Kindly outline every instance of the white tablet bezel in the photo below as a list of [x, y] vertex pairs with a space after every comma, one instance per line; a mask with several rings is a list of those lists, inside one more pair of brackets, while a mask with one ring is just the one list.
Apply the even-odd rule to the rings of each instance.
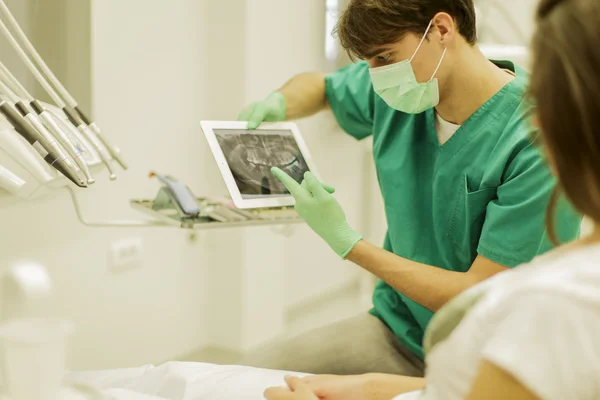
[[[201, 126], [232, 199], [237, 208], [244, 209], [275, 207], [293, 206], [295, 202], [294, 198], [290, 195], [270, 198], [250, 199], [244, 199], [239, 190], [227, 161], [215, 135], [213, 129], [226, 129], [247, 130], [247, 122], [241, 121], [201, 121]], [[264, 122], [256, 130], [286, 130], [291, 131], [302, 155], [310, 171], [318, 178], [319, 176], [317, 172], [312, 158], [296, 124], [292, 122], [282, 122], [268, 123]]]

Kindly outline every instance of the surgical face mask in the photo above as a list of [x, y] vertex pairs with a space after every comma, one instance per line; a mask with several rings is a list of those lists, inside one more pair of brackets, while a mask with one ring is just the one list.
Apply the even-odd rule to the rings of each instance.
[[437, 66], [429, 81], [425, 83], [418, 83], [415, 76], [411, 63], [424, 41], [431, 27], [433, 21], [431, 21], [417, 48], [411, 58], [397, 63], [376, 68], [371, 68], [370, 73], [374, 91], [392, 108], [399, 111], [410, 114], [418, 114], [439, 105], [439, 90], [438, 81], [435, 77], [440, 67], [446, 53], [445, 49]]

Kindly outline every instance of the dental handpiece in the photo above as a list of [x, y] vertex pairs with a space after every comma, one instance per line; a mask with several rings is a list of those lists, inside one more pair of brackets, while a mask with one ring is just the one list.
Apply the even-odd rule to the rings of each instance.
[[[38, 82], [53, 100], [57, 107], [62, 108], [66, 113], [67, 106], [62, 99], [33, 63], [25, 51], [21, 47], [2, 20], [0, 18], [0, 30], [4, 35], [13, 48]], [[77, 128], [92, 144], [98, 152], [102, 161], [109, 172], [110, 180], [117, 179], [110, 164], [110, 155], [108, 151], [95, 135], [83, 122], [76, 112], [72, 110], [71, 115], [67, 114], [71, 122], [75, 121], [80, 122], [75, 124]], [[0, 11], [4, 12], [17, 26], [16, 22], [8, 9], [2, 0], [0, 0]]]
[[[87, 164], [83, 158], [83, 154], [68, 137], [64, 131], [59, 127], [49, 113], [33, 98], [4, 65], [0, 61], [0, 90], [9, 96], [15, 105], [22, 104], [21, 100], [15, 92], [20, 92], [29, 103], [28, 109], [34, 111], [41, 120], [42, 125], [55, 137], [84, 174], [89, 185], [95, 182], [90, 172]], [[23, 115], [22, 108], [17, 108]], [[43, 132], [36, 124], [34, 126]], [[32, 116], [27, 118], [32, 118], [34, 114], [28, 113]], [[14, 86], [14, 91], [10, 86]]]
[[83, 152], [78, 149], [69, 139], [67, 135], [59, 126], [51, 115], [42, 106], [38, 101], [34, 99], [29, 104], [32, 109], [36, 112], [44, 124], [52, 134], [54, 134], [65, 148], [81, 169], [86, 178], [88, 184], [92, 184], [96, 181], [91, 174], [87, 164], [83, 157]]
[[[122, 168], [126, 170], [128, 168], [117, 150], [112, 147], [102, 133], [97, 123], [83, 113], [74, 97], [68, 91], [44, 61], [18, 23], [3, 0], [0, 0], [0, 11], [4, 14], [23, 46], [24, 50], [19, 46], [18, 41], [9, 39], [13, 44], [13, 48], [16, 45], [19, 49], [14, 48], [28, 58], [24, 51], [26, 51], [35, 62], [70, 108], [76, 113], [90, 130], [100, 141], [109, 153], [112, 158], [120, 164]], [[11, 36], [9, 31], [5, 30], [5, 34], [7, 33]], [[56, 104], [61, 108], [63, 106]]]
[[11, 104], [3, 100], [0, 104], [0, 111], [14, 128], [40, 155], [49, 165], [57, 170], [79, 187], [87, 187], [85, 183], [74, 171], [71, 165], [67, 164], [64, 159], [51, 148], [31, 124], [29, 120], [25, 119]]
[[[79, 107], [75, 101], [69, 103], [69, 97], [66, 97], [69, 104], [75, 111], [83, 121], [95, 134], [98, 138], [104, 145], [109, 152], [113, 159], [117, 161], [124, 170], [128, 169], [127, 165], [122, 158], [117, 150], [110, 145], [102, 133], [100, 128], [96, 122], [91, 120]], [[66, 91], [63, 96], [67, 94]]]
[[110, 164], [110, 160], [111, 156], [107, 149], [99, 140], [97, 136], [90, 129], [85, 123], [79, 115], [69, 106], [65, 105], [62, 109], [72, 124], [77, 127], [77, 128], [97, 149], [100, 157], [107, 168], [109, 173], [110, 180], [116, 180], [116, 175], [113, 171]]
[[73, 172], [77, 177], [81, 173], [80, 169], [66, 153], [63, 147], [58, 143], [56, 139], [46, 128], [32, 111], [24, 104], [20, 101], [16, 102], [13, 106], [20, 112], [23, 117], [29, 121], [32, 126], [36, 129], [39, 135], [40, 143], [46, 148], [52, 149], [59, 158], [59, 159], [63, 161], [68, 168], [73, 170]]

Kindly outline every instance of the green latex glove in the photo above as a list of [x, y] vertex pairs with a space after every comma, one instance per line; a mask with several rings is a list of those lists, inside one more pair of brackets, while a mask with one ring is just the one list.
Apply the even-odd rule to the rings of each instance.
[[272, 174], [281, 181], [296, 200], [295, 209], [300, 216], [320, 237], [324, 239], [335, 252], [344, 259], [361, 239], [363, 236], [351, 229], [347, 222], [345, 214], [339, 203], [310, 172], [305, 173], [303, 184], [298, 184], [294, 179], [278, 168], [272, 168]]
[[[334, 194], [335, 192], [335, 188], [322, 182], [320, 183], [323, 188], [324, 189], [330, 194]], [[306, 190], [309, 190], [306, 180], [303, 180], [301, 186], [303, 188]]]
[[285, 97], [278, 91], [272, 93], [262, 101], [253, 103], [242, 110], [238, 116], [238, 120], [243, 121], [248, 121], [248, 129], [255, 129], [263, 122], [274, 122], [285, 121], [286, 117], [286, 102]]

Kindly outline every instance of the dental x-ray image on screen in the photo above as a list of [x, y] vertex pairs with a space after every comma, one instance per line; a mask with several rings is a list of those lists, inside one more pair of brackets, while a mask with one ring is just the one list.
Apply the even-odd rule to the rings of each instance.
[[304, 174], [309, 169], [292, 132], [284, 130], [258, 130], [250, 132], [246, 130], [222, 129], [214, 129], [214, 133], [222, 150], [242, 196], [245, 199], [269, 196], [285, 196], [290, 194], [282, 183], [271, 174], [271, 167], [278, 167], [298, 182], [302, 182]]

